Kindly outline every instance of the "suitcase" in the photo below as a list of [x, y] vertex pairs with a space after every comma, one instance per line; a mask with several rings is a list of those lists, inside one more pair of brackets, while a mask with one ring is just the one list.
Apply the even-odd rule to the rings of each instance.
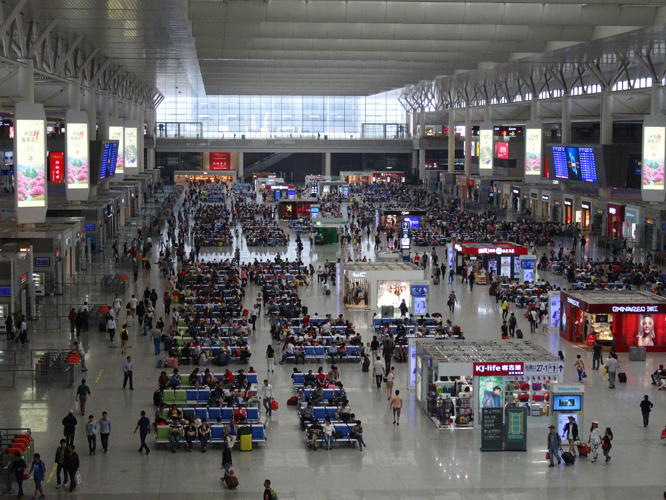
[[434, 278], [433, 279], [433, 285], [438, 285], [440, 283], [440, 279], [436, 277]]
[[575, 462], [576, 457], [572, 454], [569, 452], [562, 452], [561, 457], [562, 459], [565, 463], [565, 465], [573, 465]]
[[153, 404], [156, 406], [160, 406], [163, 402], [163, 398], [162, 393], [159, 389], [154, 392], [153, 399]]
[[583, 457], [587, 457], [587, 456], [591, 451], [591, 447], [588, 445], [584, 443], [580, 443], [579, 445], [578, 443], [578, 448], [579, 456]]
[[627, 377], [625, 372], [622, 372], [618, 373], [618, 381], [621, 383], [626, 383], [627, 381]]
[[297, 396], [293, 396], [288, 399], [287, 404], [289, 406], [297, 406], [298, 404], [298, 398]]
[[362, 366], [362, 371], [365, 372], [369, 372], [370, 362], [370, 361], [369, 357], [365, 357]]
[[243, 451], [252, 451], [252, 437], [251, 433], [249, 434], [241, 435], [240, 438], [240, 450]]
[[233, 474], [227, 474], [224, 479], [227, 487], [229, 490], [237, 488], [239, 485], [239, 481], [235, 475]]
[[178, 368], [178, 358], [174, 358], [168, 357], [165, 360], [165, 367], [168, 368]]
[[133, 327], [134, 323], [133, 321], [134, 317], [131, 315], [127, 315], [126, 319], [126, 323], [128, 327]]

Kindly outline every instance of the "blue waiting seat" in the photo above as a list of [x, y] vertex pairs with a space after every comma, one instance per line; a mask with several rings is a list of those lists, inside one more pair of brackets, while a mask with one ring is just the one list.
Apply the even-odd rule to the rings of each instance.
[[303, 387], [304, 383], [304, 374], [302, 373], [294, 373], [292, 377], [293, 388], [294, 387], [298, 388]]

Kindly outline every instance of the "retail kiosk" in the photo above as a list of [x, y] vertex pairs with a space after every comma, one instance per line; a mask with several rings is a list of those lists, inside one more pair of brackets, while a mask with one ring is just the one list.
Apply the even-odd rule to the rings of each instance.
[[[411, 306], [411, 286], [415, 283], [423, 283], [425, 273], [422, 268], [410, 262], [348, 262], [341, 265], [343, 303], [348, 308], [355, 308], [382, 311], [393, 310], [393, 314], [399, 314], [398, 308], [404, 298], [406, 305]], [[418, 290], [419, 294], [424, 290]]]
[[463, 266], [468, 263], [476, 270], [483, 268], [488, 271], [492, 269], [497, 276], [501, 276], [511, 280], [519, 280], [521, 276], [520, 256], [529, 254], [528, 248], [526, 247], [507, 242], [481, 243], [467, 242], [465, 243], [455, 243], [452, 248], [455, 253], [455, 258], [453, 261], [453, 267], [459, 275]]
[[426, 221], [427, 212], [423, 210], [393, 209], [380, 210], [380, 219], [379, 223], [381, 227], [386, 229], [389, 228], [397, 229], [402, 227], [402, 222], [409, 222], [409, 226], [410, 230], [418, 229], [424, 226]]
[[325, 197], [329, 195], [340, 195], [344, 198], [349, 198], [349, 183], [342, 181], [334, 181], [328, 180], [319, 182], [319, 189], [318, 193], [319, 197]]
[[666, 352], [666, 298], [644, 291], [604, 290], [606, 291], [561, 292], [560, 305], [560, 337], [585, 347], [594, 344], [595, 339], [605, 346], [610, 346], [614, 333], [617, 337], [616, 348], [617, 352], [628, 352], [630, 347], [638, 346], [646, 348], [647, 352]]
[[292, 198], [280, 198], [277, 206], [278, 218], [282, 220], [291, 220], [303, 218], [310, 219], [312, 215], [311, 207], [319, 207], [317, 200], [307, 199], [300, 199], [296, 200]]
[[580, 436], [583, 437], [583, 433], [587, 433], [587, 429], [584, 428], [584, 420], [583, 422], [585, 387], [583, 384], [567, 384], [560, 383], [553, 384], [551, 389], [552, 395], [552, 405], [551, 424], [555, 426], [561, 436], [565, 427], [568, 422], [568, 417], [572, 415], [578, 426]]
[[545, 349], [528, 341], [510, 340], [479, 342], [425, 339], [416, 339], [416, 397], [419, 404], [428, 414], [438, 429], [472, 428], [479, 423], [480, 410], [484, 408], [526, 408], [528, 424], [544, 424], [550, 422], [552, 410], [551, 393], [553, 385], [562, 381], [564, 367], [562, 362]]
[[192, 182], [217, 183], [233, 183], [236, 179], [236, 171], [204, 171], [198, 170], [196, 171], [178, 171], [174, 172], [174, 183], [178, 185], [186, 185]]

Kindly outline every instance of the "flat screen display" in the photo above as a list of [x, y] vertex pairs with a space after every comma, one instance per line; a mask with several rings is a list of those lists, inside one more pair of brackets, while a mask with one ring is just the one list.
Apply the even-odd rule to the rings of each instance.
[[119, 146], [117, 142], [111, 142], [110, 144], [108, 169], [110, 173], [108, 175], [109, 177], [114, 175], [116, 171], [117, 158], [118, 150], [118, 146]]
[[115, 174], [115, 166], [118, 144], [115, 142], [110, 142], [104, 141], [102, 145], [102, 151], [100, 161], [100, 180], [110, 177]]
[[553, 161], [556, 178], [578, 181], [590, 182], [594, 183], [598, 181], [597, 176], [594, 147], [560, 146], [552, 146]]
[[409, 306], [411, 298], [409, 282], [403, 281], [382, 281], [377, 281], [377, 307], [379, 310], [383, 306], [393, 306], [397, 310], [403, 299]]
[[412, 228], [419, 228], [419, 218], [417, 217], [404, 217], [403, 220], [409, 222], [409, 227]]
[[643, 130], [643, 149], [642, 172], [642, 188], [645, 190], [664, 190], [664, 164], [666, 151], [665, 146], [666, 127], [649, 127], [645, 126]]
[[89, 154], [88, 131], [88, 124], [80, 123], [68, 123], [66, 133], [67, 171], [67, 189], [87, 189], [89, 186]]
[[427, 296], [428, 291], [428, 287], [426, 286], [412, 286], [411, 288], [411, 292], [412, 296], [416, 297]]
[[64, 152], [49, 152], [49, 181], [56, 183], [62, 183], [64, 178]]
[[497, 142], [495, 145], [495, 158], [500, 159], [508, 159], [509, 157], [509, 144], [505, 142]]
[[555, 395], [553, 398], [553, 411], [580, 411], [581, 407], [581, 395]]

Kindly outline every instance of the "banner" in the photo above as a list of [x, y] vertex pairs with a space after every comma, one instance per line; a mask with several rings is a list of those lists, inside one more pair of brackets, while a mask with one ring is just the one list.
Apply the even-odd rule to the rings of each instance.
[[45, 124], [43, 120], [26, 120], [16, 119], [16, 148], [17, 196], [19, 208], [32, 207], [46, 207], [46, 169], [45, 146]]
[[643, 149], [642, 172], [642, 186], [644, 190], [664, 190], [664, 162], [666, 154], [665, 138], [666, 136], [666, 127], [650, 127], [646, 126], [643, 130]]
[[[109, 140], [115, 141], [119, 142], [117, 158], [116, 159], [116, 174], [124, 174], [124, 129], [123, 125], [109, 125]], [[116, 120], [119, 121], [122, 123], [122, 120]], [[122, 175], [120, 178], [122, 179]]]
[[525, 133], [526, 137], [525, 142], [525, 176], [541, 176], [542, 170], [542, 131], [541, 122], [532, 124], [529, 121]]
[[231, 157], [230, 153], [226, 152], [209, 152], [209, 170], [230, 170], [231, 166]]
[[138, 174], [138, 164], [137, 141], [137, 131], [136, 127], [125, 127], [124, 136], [125, 139], [124, 144], [124, 168], [128, 170], [128, 174]]
[[85, 189], [89, 188], [89, 155], [88, 132], [88, 123], [67, 123], [66, 128], [67, 177], [67, 189]]

